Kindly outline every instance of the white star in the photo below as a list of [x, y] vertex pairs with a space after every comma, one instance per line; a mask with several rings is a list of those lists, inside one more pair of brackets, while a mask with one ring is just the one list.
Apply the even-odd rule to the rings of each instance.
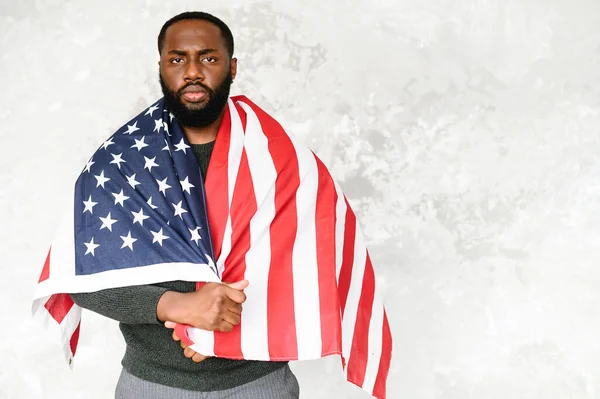
[[186, 153], [186, 149], [191, 148], [190, 146], [189, 146], [185, 143], [183, 137], [180, 142], [180, 143], [175, 145], [176, 149], [175, 151], [183, 151], [185, 155]]
[[133, 251], [133, 243], [138, 240], [137, 239], [131, 237], [131, 233], [130, 230], [127, 236], [120, 236], [123, 240], [124, 241], [122, 246], [121, 249], [128, 247]]
[[188, 229], [191, 234], [191, 239], [189, 240], [194, 241], [198, 246], [198, 240], [200, 240], [202, 239], [198, 231], [201, 228], [197, 227], [194, 229]]
[[144, 156], [145, 162], [144, 168], [149, 170], [149, 172], [151, 172], [151, 168], [153, 167], [157, 167], [160, 166], [156, 163], [155, 162], [156, 157], [152, 158], [148, 158]]
[[95, 163], [96, 162], [94, 162], [90, 159], [86, 165], [85, 169], [83, 170], [89, 173], [90, 171], [91, 166]]
[[99, 247], [99, 245], [94, 243], [94, 241], [93, 236], [91, 240], [91, 241], [87, 243], [84, 242], [85, 246], [86, 244], [87, 249], [84, 255], [91, 254], [93, 255], [91, 256], [95, 256], [94, 252], [97, 247]]
[[152, 197], [150, 197], [147, 202], [148, 205], [153, 209], [157, 209], [158, 207], [152, 204]]
[[111, 153], [113, 160], [109, 163], [112, 164], [117, 164], [117, 165], [120, 170], [120, 163], [126, 163], [126, 161], [122, 159], [122, 153], [121, 153], [117, 155]]
[[141, 139], [133, 139], [135, 140], [135, 144], [130, 147], [133, 148], [137, 148], [138, 152], [139, 151], [143, 148], [148, 146], [149, 145], [144, 142], [146, 136], [142, 136]]
[[169, 238], [168, 236], [164, 235], [163, 234], [163, 229], [161, 228], [158, 232], [150, 231], [152, 233], [153, 237], [153, 243], [154, 243], [158, 242], [162, 248], [162, 241]]
[[180, 216], [181, 219], [183, 219], [182, 215], [183, 213], [187, 213], [187, 209], [186, 211], [182, 206], [182, 201], [181, 201], [177, 204], [172, 203], [172, 204], [175, 208], [174, 216]]
[[155, 121], [155, 127], [153, 131], [153, 132], [158, 131], [158, 133], [160, 133], [160, 129], [163, 128], [163, 121], [161, 117], [160, 119], [156, 120]]
[[149, 107], [149, 108], [144, 115], [150, 115], [152, 117], [154, 111], [158, 109], [160, 107], [157, 107], [153, 105], [154, 106]]
[[106, 188], [104, 186], [105, 182], [109, 181], [110, 179], [104, 177], [104, 172], [102, 171], [100, 175], [94, 175], [97, 181], [97, 185], [96, 187], [102, 186], [102, 188]]
[[183, 191], [185, 191], [189, 194], [191, 194], [190, 189], [195, 187], [193, 184], [189, 183], [189, 177], [187, 177], [182, 181], [180, 181]]
[[149, 216], [144, 215], [143, 210], [141, 207], [139, 212], [131, 212], [134, 216], [133, 223], [134, 225], [137, 221], [142, 227], [143, 225], [143, 221], [149, 218]]
[[108, 230], [112, 232], [112, 224], [117, 223], [115, 222], [119, 221], [111, 218], [111, 213], [109, 212], [107, 216], [105, 218], [101, 217], [100, 218], [101, 222], [102, 220], [102, 225], [100, 228], [101, 231], [103, 228], [107, 228]]
[[103, 148], [106, 149], [111, 145], [115, 143], [112, 140], [112, 138], [110, 138], [102, 144]]
[[130, 198], [131, 197], [128, 197], [123, 194], [123, 190], [122, 188], [119, 194], [115, 193], [112, 193], [112, 194], [115, 198], [115, 205], [118, 204], [119, 204], [122, 206], [124, 206], [124, 201]]
[[160, 182], [157, 178], [156, 180], [159, 186], [159, 191], [161, 191], [163, 195], [167, 196], [166, 195], [166, 190], [169, 188], [171, 188], [171, 186], [167, 184], [167, 178], [166, 178], [161, 181]]
[[129, 135], [138, 130], [140, 130], [137, 126], [137, 121], [135, 121], [133, 125], [127, 125], [128, 130], [125, 132], [123, 133]]
[[137, 182], [135, 179], [136, 174], [131, 175], [133, 176], [126, 176], [126, 178], [130, 186], [134, 189], [135, 189], [135, 186], [140, 184], [142, 183]]
[[170, 134], [168, 125], [164, 120], [163, 123], [163, 127], [166, 132], [170, 137], [172, 135]]
[[169, 113], [170, 121], [172, 121], [174, 117], [175, 116], [171, 113]]
[[98, 203], [92, 201], [91, 195], [90, 194], [88, 201], [83, 201], [85, 208], [83, 212], [84, 214], [87, 210], [88, 211], [92, 214], [93, 214], [93, 207]]

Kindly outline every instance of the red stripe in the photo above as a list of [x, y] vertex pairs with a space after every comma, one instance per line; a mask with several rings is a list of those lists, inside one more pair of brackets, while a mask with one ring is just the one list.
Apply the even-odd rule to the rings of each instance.
[[44, 306], [57, 323], [60, 324], [66, 316], [74, 304], [72, 298], [67, 294], [53, 294], [44, 305]]
[[279, 123], [254, 104], [247, 99], [242, 99], [253, 109], [262, 125], [262, 129], [268, 139], [268, 148], [272, 158], [277, 175], [275, 183], [275, 216], [270, 227], [271, 253], [271, 260], [268, 277], [267, 298], [267, 321], [269, 353], [272, 358], [278, 358], [297, 359], [297, 341], [295, 319], [292, 255], [297, 229], [297, 220], [296, 193], [300, 182], [297, 158], [293, 144]]
[[[245, 258], [251, 244], [249, 226], [252, 216], [256, 213], [257, 207], [246, 152], [243, 151], [233, 196], [231, 209], [232, 225], [232, 249], [225, 262], [222, 280], [226, 282], [235, 282], [243, 279], [246, 268]], [[215, 332], [214, 351], [217, 356], [239, 359], [243, 358], [241, 347], [241, 330], [239, 324], [231, 332], [225, 333]]]
[[350, 355], [348, 361], [348, 379], [358, 385], [362, 387], [364, 380], [369, 352], [368, 351], [368, 337], [374, 297], [374, 289], [375, 281], [374, 272], [367, 252], [367, 256], [360, 299], [358, 306]]
[[80, 331], [80, 328], [81, 322], [79, 322], [75, 330], [72, 335], [70, 340], [70, 344], [71, 352], [73, 356], [75, 355], [78, 343]]
[[232, 231], [232, 249], [225, 263], [225, 269], [223, 275], [224, 281], [233, 282], [243, 279], [246, 267], [245, 257], [250, 247], [250, 222], [257, 210], [256, 200], [246, 151], [244, 150], [242, 154], [231, 207]]
[[374, 386], [373, 391], [374, 396], [381, 399], [385, 399], [386, 395], [386, 382], [391, 362], [392, 346], [392, 339], [390, 327], [388, 322], [387, 315], [384, 310], [383, 328], [382, 335], [383, 335], [382, 346], [382, 352], [380, 360], [378, 372]]
[[344, 240], [342, 256], [342, 262], [338, 279], [338, 292], [340, 300], [340, 305], [342, 317], [344, 315], [346, 303], [350, 287], [352, 271], [355, 253], [356, 218], [350, 207], [348, 201], [344, 198], [346, 209], [344, 232]]
[[51, 250], [51, 246], [48, 251], [47, 257], [44, 264], [38, 283], [44, 281], [48, 279], [50, 274], [50, 266]]
[[319, 158], [315, 156], [318, 172], [318, 190], [316, 202], [316, 241], [318, 272], [319, 294], [322, 346], [322, 356], [333, 353], [341, 353], [341, 319], [339, 299], [337, 293], [336, 268], [336, 252], [335, 248], [336, 234], [336, 211], [337, 195], [333, 181], [326, 168]]
[[228, 175], [228, 156], [230, 148], [231, 130], [231, 120], [229, 108], [227, 106], [218, 132], [208, 168], [205, 185], [207, 208], [209, 223], [215, 258], [218, 259], [220, 254], [229, 210]]

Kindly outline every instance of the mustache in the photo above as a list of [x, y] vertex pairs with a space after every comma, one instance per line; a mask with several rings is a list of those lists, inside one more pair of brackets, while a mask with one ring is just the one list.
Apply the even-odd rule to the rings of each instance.
[[177, 91], [177, 96], [182, 96], [185, 89], [191, 86], [198, 86], [200, 87], [210, 95], [213, 96], [214, 94], [213, 90], [210, 89], [210, 88], [199, 81], [191, 81], [193, 82], [189, 82], [182, 87]]

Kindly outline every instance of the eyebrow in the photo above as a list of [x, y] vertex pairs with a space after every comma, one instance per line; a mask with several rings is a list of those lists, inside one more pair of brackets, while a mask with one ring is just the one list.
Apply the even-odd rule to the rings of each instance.
[[[212, 48], [205, 48], [207, 49], [203, 49], [197, 52], [198, 55], [203, 55], [214, 52], [217, 52], [217, 50]], [[187, 51], [179, 50], [171, 50], [167, 53], [169, 54], [180, 55], [187, 55], [188, 53]]]

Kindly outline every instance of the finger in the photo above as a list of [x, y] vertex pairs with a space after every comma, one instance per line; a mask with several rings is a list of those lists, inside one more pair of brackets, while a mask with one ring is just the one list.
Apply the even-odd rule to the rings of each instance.
[[205, 360], [207, 357], [208, 356], [204, 356], [199, 353], [195, 353], [192, 357], [191, 359], [195, 362], [198, 363]]
[[188, 347], [184, 349], [184, 356], [188, 358], [192, 358], [194, 354], [198, 353]]
[[243, 303], [246, 299], [246, 295], [243, 292], [229, 287], [225, 292], [228, 298], [235, 302], [239, 304]]
[[169, 321], [165, 321], [164, 326], [167, 328], [175, 328], [176, 324], [175, 322]]
[[220, 324], [217, 330], [221, 332], [229, 332], [233, 329], [233, 325], [230, 323], [224, 320], [220, 323]]
[[242, 305], [231, 301], [228, 305], [227, 310], [238, 315], [240, 315], [242, 311]]
[[239, 324], [241, 320], [241, 317], [237, 314], [230, 312], [225, 312], [223, 315], [223, 320], [230, 324], [234, 326]]
[[182, 341], [180, 341], [180, 345], [182, 349], [185, 349], [189, 347]]
[[227, 297], [228, 298], [224, 298], [221, 312], [229, 312], [227, 311], [240, 315], [242, 310], [242, 305]]
[[172, 336], [173, 340], [177, 341], [181, 340], [180, 339], [177, 335], [175, 331], [173, 331]]
[[240, 291], [245, 289], [249, 284], [248, 280], [242, 280], [232, 283], [223, 283], [229, 287]]

